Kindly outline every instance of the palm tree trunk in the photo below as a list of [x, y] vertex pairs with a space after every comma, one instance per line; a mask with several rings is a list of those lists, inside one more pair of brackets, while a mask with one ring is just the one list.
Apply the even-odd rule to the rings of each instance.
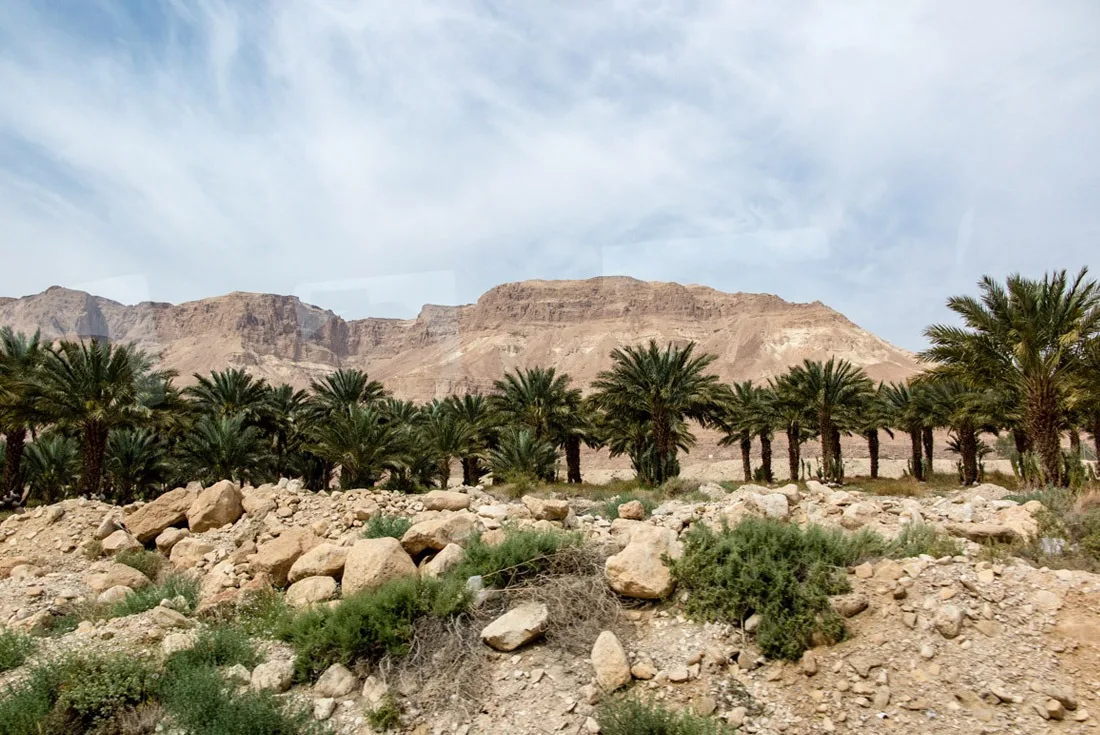
[[1022, 455], [1031, 449], [1030, 440], [1026, 432], [1020, 428], [1013, 428], [1012, 431], [1015, 447], [1018, 454]]
[[761, 432], [759, 436], [761, 446], [762, 468], [764, 479], [767, 484], [772, 484], [774, 481], [772, 466], [772, 440], [769, 432]]
[[1061, 453], [1059, 423], [1060, 415], [1057, 396], [1053, 388], [1044, 384], [1033, 388], [1029, 393], [1026, 408], [1026, 421], [1028, 433], [1036, 445], [1043, 466], [1046, 482], [1050, 484], [1061, 485], [1063, 481], [1061, 469]]
[[85, 425], [82, 447], [82, 470], [80, 484], [80, 494], [91, 496], [99, 494], [102, 483], [103, 466], [108, 434], [108, 429], [99, 422], [91, 422]]
[[966, 487], [977, 483], [978, 477], [978, 451], [977, 434], [973, 426], [968, 422], [964, 422], [957, 429], [959, 440], [960, 450], [963, 467], [963, 482]]
[[918, 428], [909, 432], [911, 441], [911, 459], [913, 478], [920, 482], [925, 481], [925, 476], [922, 465], [921, 432]]
[[653, 423], [654, 442], [657, 456], [656, 466], [654, 470], [654, 480], [656, 485], [662, 485], [668, 478], [667, 473], [671, 449], [671, 428], [669, 418], [662, 416], [654, 416]]
[[789, 478], [789, 482], [798, 482], [800, 473], [801, 458], [800, 457], [800, 427], [796, 422], [788, 426], [786, 431], [788, 446]]
[[837, 426], [833, 425], [833, 437], [832, 441], [833, 455], [832, 465], [834, 482], [843, 482], [843, 473], [842, 452], [840, 431]]
[[1079, 455], [1081, 451], [1081, 439], [1079, 431], [1076, 427], [1069, 430], [1069, 437], [1071, 452]]
[[567, 482], [574, 484], [581, 484], [580, 457], [580, 441], [579, 437], [573, 436], [568, 436], [565, 442], [565, 450], [567, 466]]
[[1095, 459], [1100, 467], [1100, 415], [1094, 417], [1090, 432], [1092, 436], [1094, 444]]
[[872, 428], [865, 434], [868, 442], [868, 449], [870, 461], [870, 479], [878, 479], [879, 473], [879, 454], [880, 450], [879, 433], [878, 429]]
[[745, 483], [751, 482], [753, 478], [751, 467], [751, 436], [743, 433], [739, 441], [743, 470], [743, 478]]
[[934, 463], [933, 459], [934, 439], [933, 429], [925, 426], [922, 430], [923, 449], [925, 458], [925, 480], [929, 481], [933, 478], [934, 472]]
[[819, 427], [821, 439], [821, 447], [822, 477], [827, 482], [833, 479], [832, 467], [831, 466], [834, 454], [832, 445], [833, 437], [833, 431], [828, 415], [823, 412], [819, 412]]
[[461, 461], [463, 476], [463, 486], [471, 487], [476, 484], [476, 480], [474, 477], [474, 469], [472, 465], [474, 461], [472, 457], [463, 457]]
[[24, 426], [9, 430], [6, 434], [6, 447], [2, 491], [4, 496], [14, 496], [19, 494], [22, 488], [21, 465], [27, 431]]

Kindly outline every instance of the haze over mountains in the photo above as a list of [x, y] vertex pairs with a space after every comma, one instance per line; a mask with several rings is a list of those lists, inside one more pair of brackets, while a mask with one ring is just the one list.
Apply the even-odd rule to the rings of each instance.
[[858, 327], [841, 314], [820, 303], [796, 304], [768, 294], [726, 293], [702, 286], [640, 281], [625, 277], [605, 277], [574, 281], [527, 281], [500, 285], [483, 294], [475, 304], [459, 306], [426, 305], [414, 320], [371, 318], [350, 321], [291, 296], [237, 292], [177, 305], [147, 302], [129, 306], [83, 292], [57, 287], [21, 299], [0, 298], [0, 323], [28, 333], [38, 329], [48, 339], [94, 335], [134, 343], [162, 354], [162, 364], [179, 372], [183, 383], [191, 382], [191, 373], [240, 366], [259, 376], [304, 387], [311, 379], [339, 367], [362, 368], [404, 399], [425, 400], [450, 393], [491, 389], [492, 382], [512, 367], [553, 366], [570, 374], [583, 386], [609, 365], [612, 348], [656, 339], [659, 343], [696, 341], [701, 350], [719, 355], [714, 368], [724, 380], [765, 379], [806, 358], [826, 359], [833, 354], [864, 367], [874, 379], [901, 379], [920, 369], [913, 355]]

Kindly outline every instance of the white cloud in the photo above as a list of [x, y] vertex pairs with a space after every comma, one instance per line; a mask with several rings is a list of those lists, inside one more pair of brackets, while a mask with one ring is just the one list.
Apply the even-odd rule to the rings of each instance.
[[[455, 287], [428, 301], [467, 300], [498, 280], [599, 274], [604, 266], [644, 277], [660, 272], [726, 289], [771, 291], [790, 299], [827, 301], [870, 329], [910, 347], [949, 294], [969, 288], [981, 273], [1079, 266], [1092, 260], [1099, 231], [1100, 51], [1094, 41], [1100, 10], [1093, 2], [774, 2], [611, 0], [593, 3], [406, 2], [391, 4], [339, 1], [238, 3], [224, 0], [132, 4], [134, 16], [103, 0], [64, 14], [31, 0], [0, 3], [0, 216], [6, 267], [0, 274], [3, 295], [141, 273], [153, 299], [177, 301], [235, 290], [303, 292], [319, 281], [376, 278], [453, 271]], [[350, 303], [346, 291], [331, 308], [366, 314], [374, 297]], [[437, 281], [413, 276], [417, 296]]]

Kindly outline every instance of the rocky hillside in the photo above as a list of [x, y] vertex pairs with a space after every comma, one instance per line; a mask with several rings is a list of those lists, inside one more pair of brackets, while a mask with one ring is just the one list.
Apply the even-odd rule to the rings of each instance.
[[552, 365], [586, 383], [607, 366], [612, 348], [652, 339], [682, 343], [695, 340], [703, 350], [719, 355], [716, 369], [724, 379], [767, 378], [806, 358], [842, 357], [864, 367], [877, 379], [898, 379], [919, 369], [912, 355], [868, 333], [822, 303], [793, 304], [771, 295], [720, 292], [706, 287], [641, 281], [620, 276], [577, 281], [531, 281], [501, 285], [485, 293], [474, 305], [424, 307], [416, 320], [368, 319], [349, 321], [289, 296], [239, 293], [182, 304], [144, 303], [128, 306], [81, 292], [55, 287], [42, 293], [17, 299], [0, 299], [0, 323], [27, 332], [39, 329], [48, 338], [103, 335], [115, 340], [132, 341], [163, 354], [165, 365], [184, 375], [239, 365], [267, 378], [303, 386], [309, 379], [339, 366], [363, 368], [402, 397], [421, 400], [456, 391], [488, 388], [503, 371], [519, 366]]
[[[309, 493], [285, 479], [275, 486], [239, 488], [229, 482], [180, 488], [147, 504], [119, 508], [79, 498], [17, 514], [0, 523], [0, 628], [38, 634], [19, 656], [9, 656], [0, 683], [18, 685], [35, 666], [66, 655], [124, 653], [150, 667], [175, 656], [174, 676], [203, 667], [230, 684], [208, 708], [233, 709], [225, 698], [262, 690], [332, 733], [381, 733], [380, 712], [389, 712], [388, 731], [411, 733], [626, 733], [603, 708], [614, 692], [717, 722], [708, 732], [790, 733], [1092, 733], [1100, 703], [1100, 577], [1086, 572], [1037, 568], [1014, 556], [993, 557], [976, 541], [1033, 539], [1039, 502], [1017, 504], [998, 486], [986, 485], [923, 498], [878, 497], [812, 482], [778, 488], [701, 486], [696, 500], [672, 499], [652, 509], [635, 500], [618, 505], [577, 498], [523, 497], [519, 502], [480, 487], [405, 496], [379, 490]], [[788, 662], [767, 654], [764, 633], [771, 620], [757, 614], [738, 622], [693, 623], [688, 606], [704, 590], [669, 572], [668, 559], [688, 559], [692, 529], [765, 516], [776, 534], [813, 523], [848, 533], [869, 530], [891, 539], [908, 527], [939, 530], [938, 547], [916, 542], [836, 571], [839, 583], [825, 603], [848, 631], [840, 642], [824, 638]], [[326, 625], [340, 630], [344, 647], [375, 634], [337, 600], [388, 615], [364, 602], [400, 580], [449, 579], [478, 593], [468, 610], [444, 625], [427, 614], [406, 632], [416, 644], [380, 660], [368, 646], [342, 664], [326, 659]], [[161, 693], [166, 710], [151, 705], [128, 715], [131, 733], [176, 732], [195, 711]], [[331, 617], [308, 614], [296, 622], [309, 636], [272, 635], [271, 616], [280, 607], [335, 606]], [[494, 548], [512, 544], [494, 568], [515, 575], [532, 558], [538, 575], [469, 577], [465, 563], [485, 565]], [[533, 531], [579, 544], [545, 552], [513, 543], [517, 534]], [[224, 628], [228, 623], [252, 637], [248, 648]]]

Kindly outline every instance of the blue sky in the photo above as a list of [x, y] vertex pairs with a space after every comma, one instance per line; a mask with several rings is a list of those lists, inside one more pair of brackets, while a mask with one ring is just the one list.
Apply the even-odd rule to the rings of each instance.
[[533, 2], [306, 0], [5, 0], [0, 12], [0, 294], [18, 296], [61, 283], [121, 300], [181, 301], [240, 290], [292, 293], [349, 317], [414, 314], [421, 303], [466, 303], [500, 281], [621, 274], [823, 301], [898, 345], [920, 348], [923, 325], [946, 318], [943, 301], [972, 288], [979, 275], [1092, 266], [1100, 277], [1100, 5], [1092, 0], [927, 2], [638, 0]]

